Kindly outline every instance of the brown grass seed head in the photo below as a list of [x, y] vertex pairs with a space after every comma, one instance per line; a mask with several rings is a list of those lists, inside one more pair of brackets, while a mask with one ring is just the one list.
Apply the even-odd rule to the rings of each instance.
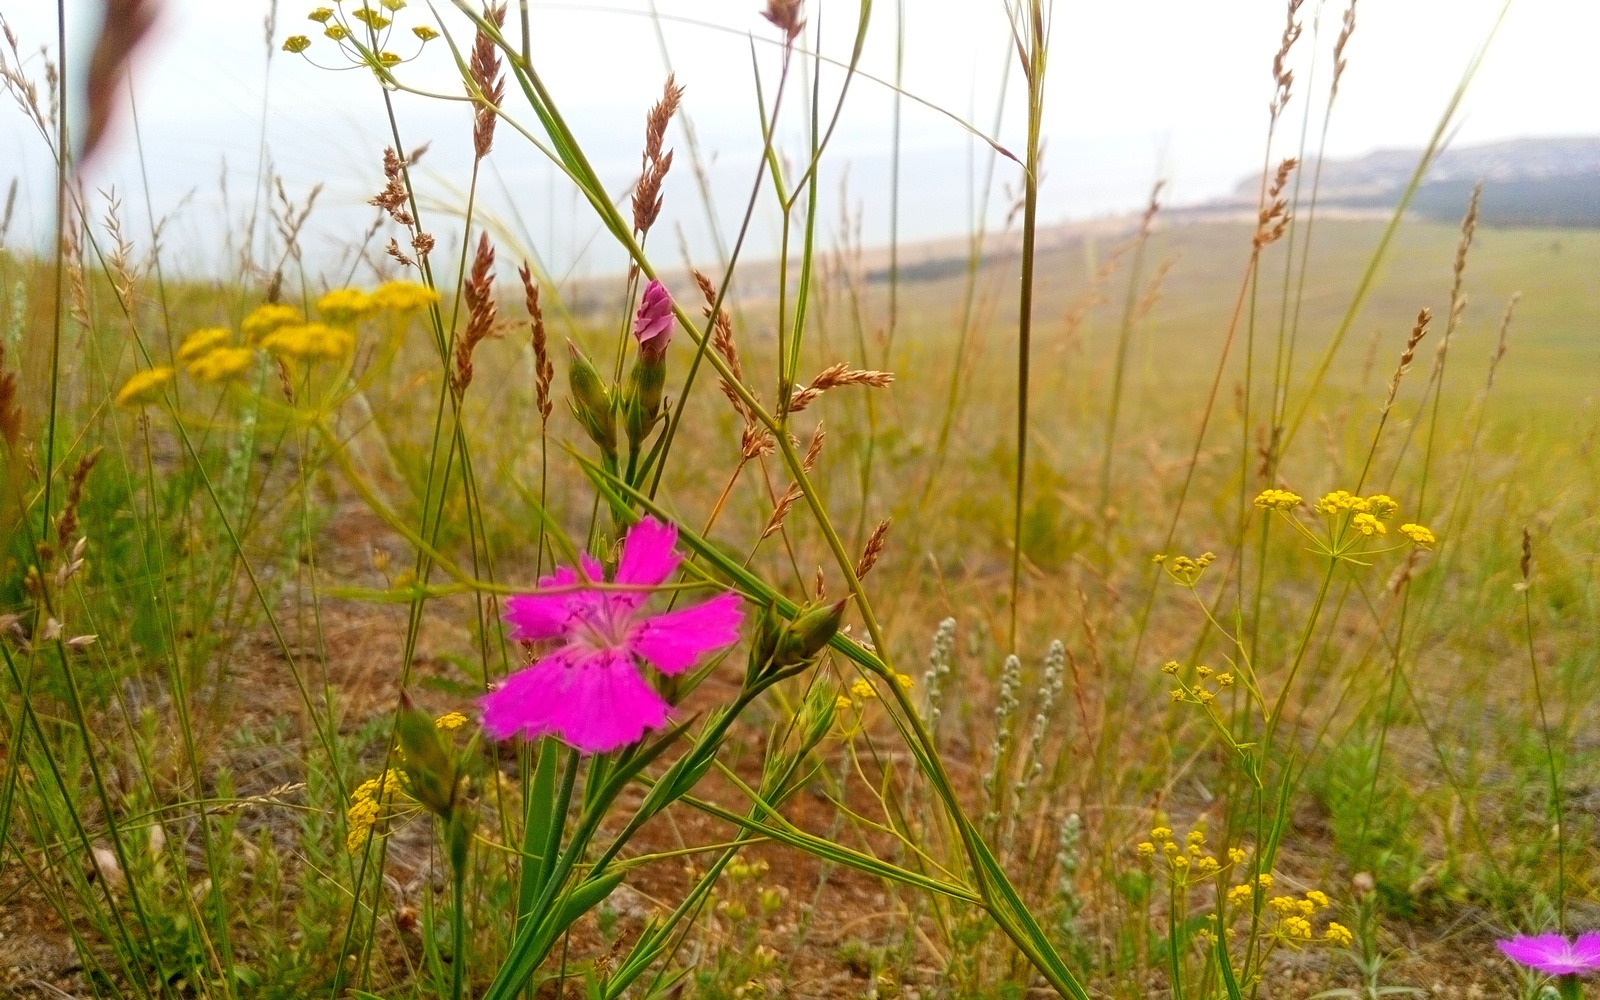
[[763, 17], [783, 32], [787, 43], [792, 43], [800, 33], [805, 22], [802, 16], [803, 0], [768, 0]]
[[495, 252], [486, 232], [481, 234], [470, 275], [465, 283], [464, 294], [468, 310], [467, 327], [457, 341], [450, 385], [459, 397], [471, 383], [473, 372], [472, 356], [477, 344], [493, 333], [496, 311], [492, 287]]
[[1416, 321], [1401, 355], [1399, 363], [1390, 380], [1386, 401], [1381, 412], [1388, 412], [1392, 407], [1396, 398], [1401, 381], [1413, 362], [1417, 346], [1427, 333], [1431, 319], [1431, 310], [1424, 306], [1419, 312]]
[[[469, 64], [472, 83], [468, 93], [475, 103], [473, 136], [475, 159], [482, 160], [492, 148], [499, 107], [504, 98], [505, 86], [499, 50], [493, 39], [480, 28], [475, 37]], [[483, 9], [483, 19], [498, 28], [504, 27], [507, 5], [503, 3], [486, 3]]]
[[662, 97], [651, 109], [647, 117], [646, 137], [642, 160], [641, 173], [632, 198], [634, 229], [641, 234], [647, 233], [658, 217], [663, 203], [662, 185], [672, 163], [673, 155], [671, 150], [663, 151], [666, 131], [681, 101], [684, 89], [670, 73], [664, 85]]
[[539, 287], [532, 277], [531, 269], [525, 261], [519, 267], [519, 277], [523, 285], [525, 307], [529, 315], [531, 331], [530, 341], [535, 363], [535, 382], [536, 404], [542, 422], [547, 422], [553, 407], [550, 392], [554, 374], [553, 364], [549, 358], [546, 332], [541, 308]]
[[875, 526], [866, 543], [862, 554], [855, 568], [857, 580], [865, 578], [879, 560], [885, 547], [888, 530], [893, 520], [886, 517]]
[[1356, 27], [1356, 0], [1351, 0], [1343, 15], [1341, 31], [1333, 50], [1334, 68], [1330, 92], [1330, 102], [1336, 97], [1340, 83], [1348, 62], [1343, 54]]

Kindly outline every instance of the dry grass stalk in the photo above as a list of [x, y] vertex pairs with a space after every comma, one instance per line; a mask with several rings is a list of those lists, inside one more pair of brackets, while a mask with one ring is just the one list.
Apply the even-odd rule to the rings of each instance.
[[[472, 86], [468, 93], [475, 105], [473, 137], [475, 157], [479, 161], [488, 154], [492, 148], [499, 106], [504, 98], [505, 85], [498, 47], [489, 35], [480, 29], [475, 37], [469, 64]], [[506, 3], [486, 3], [483, 9], [483, 19], [493, 24], [497, 29], [503, 27], [506, 15]]]
[[851, 369], [846, 363], [841, 362], [830, 366], [817, 375], [806, 388], [795, 390], [790, 402], [789, 413], [801, 412], [826, 391], [833, 388], [856, 385], [864, 385], [874, 387], [886, 387], [894, 381], [894, 374], [884, 371]]
[[1347, 60], [1344, 53], [1356, 27], [1356, 8], [1357, 0], [1351, 0], [1343, 15], [1341, 31], [1333, 50], [1334, 67], [1329, 99], [1330, 103], [1337, 95], [1340, 82], [1347, 66]]
[[[4, 36], [11, 54], [10, 60], [0, 53], [0, 82], [11, 95], [23, 113], [47, 141], [51, 139], [54, 116], [47, 117], [40, 103], [37, 84], [22, 71], [23, 59], [16, 34], [7, 21], [0, 15], [0, 30]], [[55, 78], [47, 58], [46, 71], [51, 81]]]
[[803, 470], [808, 476], [812, 473], [820, 457], [826, 436], [824, 425], [819, 421], [814, 431], [802, 463]]
[[814, 577], [813, 586], [813, 596], [815, 600], [821, 602], [826, 600], [827, 593], [825, 575], [822, 567], [818, 566]]
[[531, 343], [535, 364], [535, 382], [536, 404], [542, 423], [547, 423], [552, 411], [551, 388], [554, 374], [553, 365], [549, 357], [546, 332], [541, 308], [539, 287], [532, 277], [531, 269], [525, 261], [519, 268], [518, 274], [523, 285], [525, 297], [525, 307], [530, 317]]
[[69, 480], [66, 502], [57, 521], [57, 539], [63, 550], [69, 549], [71, 540], [76, 534], [79, 526], [78, 511], [87, 478], [100, 457], [101, 448], [97, 447], [82, 456], [76, 464]]
[[1420, 310], [1412, 331], [1409, 336], [1398, 365], [1389, 383], [1386, 400], [1380, 412], [1385, 415], [1392, 409], [1402, 379], [1409, 369], [1414, 359], [1417, 346], [1426, 334], [1431, 320], [1431, 310], [1425, 307]]
[[[805, 494], [799, 483], [795, 481], [790, 483], [783, 494], [775, 503], [773, 512], [760, 537], [765, 539], [780, 529], [793, 506]], [[823, 426], [820, 422], [815, 429], [802, 462], [802, 469], [808, 476], [814, 470], [821, 454], [826, 434]]]
[[641, 174], [632, 198], [634, 228], [641, 236], [649, 231], [658, 217], [663, 203], [662, 184], [672, 164], [673, 154], [671, 150], [662, 151], [666, 130], [680, 103], [685, 88], [676, 84], [674, 76], [669, 74], [664, 85], [662, 98], [652, 107], [647, 117], [646, 140], [642, 160]]
[[[743, 382], [743, 368], [732, 334], [731, 319], [726, 310], [718, 308], [713, 319], [711, 335], [712, 346], [725, 361], [737, 381]], [[746, 437], [749, 438], [754, 419], [735, 389], [726, 379], [719, 378], [719, 387], [732, 406], [746, 421]], [[706, 302], [703, 312], [710, 319], [717, 299], [717, 291], [710, 279], [702, 272], [695, 270], [692, 275]]]
[[776, 451], [776, 443], [771, 433], [758, 424], [747, 422], [741, 435], [740, 451], [742, 464]]
[[792, 43], [799, 35], [805, 23], [802, 16], [803, 0], [768, 0], [763, 17], [783, 32], [787, 43]]
[[885, 547], [888, 530], [893, 520], [886, 517], [876, 525], [868, 538], [861, 556], [855, 568], [855, 574], [858, 580], [865, 578], [879, 560]]
[[1275, 122], [1290, 100], [1294, 75], [1287, 65], [1288, 56], [1302, 33], [1302, 25], [1295, 18], [1304, 0], [1288, 0], [1285, 25], [1278, 51], [1273, 60], [1273, 75], [1275, 87], [1274, 97], [1270, 106], [1271, 119]]
[[1453, 263], [1449, 316], [1445, 331], [1436, 350], [1432, 377], [1437, 378], [1441, 373], [1446, 360], [1449, 346], [1466, 308], [1468, 298], [1463, 293], [1464, 276], [1468, 255], [1475, 236], [1483, 184], [1481, 180], [1474, 188], [1469, 199], [1469, 204], [1461, 224], [1461, 231]]
[[1282, 160], [1268, 189], [1265, 201], [1258, 214], [1258, 225], [1253, 242], [1257, 252], [1282, 238], [1290, 219], [1289, 207], [1285, 193], [1290, 176], [1298, 164], [1298, 160], [1292, 157]]
[[1147, 317], [1159, 300], [1164, 282], [1177, 262], [1177, 254], [1166, 258], [1159, 263], [1130, 315], [1131, 323], [1138, 324]]
[[70, 219], [69, 224], [61, 238], [61, 260], [67, 270], [69, 298], [69, 311], [74, 320], [84, 329], [92, 329], [89, 307], [90, 302], [78, 225]]
[[1509, 331], [1515, 311], [1520, 301], [1521, 295], [1520, 291], [1513, 294], [1508, 301], [1499, 326], [1496, 346], [1490, 357], [1489, 369], [1484, 390], [1485, 395], [1492, 390], [1500, 363], [1506, 355]]
[[384, 251], [399, 263], [403, 267], [415, 266], [414, 261], [400, 249], [397, 239], [391, 237]]
[[1530, 579], [1533, 553], [1530, 529], [1525, 526], [1522, 530], [1521, 543], [1521, 555], [1519, 563], [1519, 570], [1525, 586]]
[[123, 232], [120, 222], [120, 202], [114, 191], [103, 192], [108, 202], [107, 213], [103, 220], [103, 225], [110, 239], [110, 246], [106, 256], [106, 266], [113, 288], [127, 310], [133, 311], [136, 275], [133, 263], [133, 245]]
[[409, 161], [400, 157], [391, 146], [384, 150], [383, 169], [386, 181], [384, 188], [367, 202], [387, 212], [393, 220], [403, 226], [412, 226], [414, 219], [407, 209], [409, 198], [403, 177], [403, 172]]
[[477, 344], [492, 334], [496, 316], [496, 307], [493, 295], [493, 273], [495, 252], [486, 232], [481, 233], [470, 274], [464, 285], [463, 292], [468, 311], [468, 319], [466, 329], [457, 340], [454, 355], [454, 366], [451, 376], [451, 387], [460, 398], [473, 378], [472, 356]]
[[121, 106], [119, 95], [133, 52], [147, 36], [156, 19], [159, 6], [157, 0], [105, 0], [101, 24], [88, 68], [86, 90], [87, 120], [82, 162], [90, 161], [104, 139], [115, 109]]

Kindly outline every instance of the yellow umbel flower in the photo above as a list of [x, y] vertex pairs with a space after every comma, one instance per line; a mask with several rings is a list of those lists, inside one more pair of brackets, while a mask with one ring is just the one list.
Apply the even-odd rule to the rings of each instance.
[[333, 17], [334, 12], [331, 8], [325, 7], [320, 7], [315, 9], [308, 14], [308, 18], [316, 22], [326, 24]]
[[126, 407], [141, 407], [159, 401], [161, 389], [174, 378], [174, 370], [166, 365], [153, 368], [135, 373], [124, 385], [118, 393], [115, 401], [117, 406]]
[[255, 354], [251, 348], [245, 347], [224, 346], [216, 348], [189, 364], [188, 369], [190, 376], [202, 382], [215, 383], [229, 380], [245, 372], [250, 366]]
[[460, 712], [450, 712], [435, 719], [435, 725], [438, 730], [445, 731], [452, 731], [458, 729], [467, 723], [467, 717]]
[[1331, 905], [1331, 899], [1322, 891], [1313, 889], [1306, 892], [1305, 897], [1309, 901], [1318, 909], [1325, 909]]
[[1259, 508], [1286, 511], [1294, 509], [1302, 503], [1302, 497], [1290, 491], [1275, 489], [1268, 489], [1261, 492], [1254, 500], [1254, 505]]
[[439, 33], [431, 27], [424, 25], [420, 25], [412, 28], [412, 33], [418, 38], [425, 43], [435, 38], [439, 37]]
[[264, 337], [285, 326], [301, 323], [303, 319], [299, 311], [291, 306], [274, 303], [267, 303], [259, 306], [246, 316], [241, 324], [241, 330], [247, 343], [258, 344]]
[[1274, 883], [1274, 876], [1269, 873], [1262, 873], [1257, 876], [1256, 882], [1262, 890], [1271, 888]]
[[380, 0], [381, 6], [392, 12], [397, 12], [406, 7], [406, 0]]
[[1324, 933], [1324, 940], [1337, 947], [1349, 947], [1354, 941], [1353, 933], [1345, 926], [1336, 922], [1330, 922]]
[[346, 28], [339, 24], [335, 23], [328, 26], [324, 32], [327, 37], [335, 41], [341, 41], [349, 37], [349, 32]]
[[1250, 884], [1242, 884], [1232, 887], [1227, 894], [1228, 902], [1235, 905], [1241, 905], [1247, 903], [1253, 898], [1254, 890]]
[[1351, 527], [1366, 537], [1386, 535], [1387, 528], [1377, 517], [1370, 513], [1362, 512], [1354, 515], [1350, 522]]
[[1430, 548], [1436, 543], [1436, 538], [1433, 532], [1428, 528], [1419, 524], [1409, 523], [1400, 526], [1399, 531], [1419, 547]]
[[296, 35], [287, 36], [282, 46], [283, 51], [297, 54], [305, 52], [311, 46], [311, 40], [307, 35]]
[[438, 292], [420, 283], [401, 280], [385, 282], [374, 290], [370, 297], [374, 309], [398, 312], [408, 312], [422, 309], [439, 303], [441, 299]]
[[914, 680], [910, 675], [902, 673], [895, 673], [894, 680], [897, 686], [904, 690], [910, 690], [914, 685]]
[[1228, 856], [1231, 863], [1236, 865], [1241, 864], [1246, 860], [1247, 854], [1243, 849], [1235, 847], [1228, 850]]
[[1379, 494], [1367, 498], [1367, 503], [1372, 513], [1381, 518], [1387, 519], [1399, 511], [1399, 503], [1389, 496], [1384, 494]]
[[263, 339], [260, 346], [271, 354], [307, 360], [327, 359], [334, 360], [348, 356], [354, 350], [354, 336], [347, 330], [331, 327], [321, 323], [311, 323], [284, 327]]
[[1316, 505], [1316, 511], [1328, 515], [1333, 515], [1343, 512], [1349, 512], [1364, 513], [1369, 511], [1370, 502], [1343, 489], [1325, 494]]
[[377, 802], [369, 798], [353, 799], [347, 811], [347, 832], [346, 847], [350, 853], [355, 854], [365, 847], [377, 822], [379, 810]]
[[864, 701], [875, 699], [878, 695], [875, 689], [866, 679], [857, 679], [851, 686], [850, 690], [853, 697], [859, 700]]
[[362, 22], [375, 31], [386, 27], [392, 22], [377, 11], [365, 7], [352, 12], [350, 16], [354, 19]]
[[380, 65], [386, 68], [391, 68], [399, 64], [403, 61], [400, 56], [395, 53], [388, 51], [382, 51], [377, 55], [377, 60]]
[[1146, 841], [1137, 845], [1137, 851], [1140, 856], [1147, 859], [1154, 857], [1156, 849], [1153, 843]]
[[1312, 930], [1310, 922], [1303, 917], [1297, 916], [1283, 917], [1279, 925], [1285, 937], [1298, 941], [1307, 941], [1312, 939]]
[[353, 288], [342, 288], [330, 291], [317, 300], [316, 307], [325, 320], [337, 323], [351, 323], [373, 311], [374, 305], [372, 298], [366, 292]]
[[842, 712], [850, 709], [855, 705], [848, 696], [840, 694], [836, 697], [835, 706], [836, 711]]
[[1173, 836], [1173, 832], [1170, 828], [1163, 826], [1154, 827], [1150, 832], [1150, 836], [1153, 841], [1162, 842], [1171, 840]]
[[231, 337], [230, 331], [224, 328], [214, 327], [194, 330], [183, 341], [177, 352], [177, 359], [181, 362], [188, 363], [196, 360], [228, 342]]

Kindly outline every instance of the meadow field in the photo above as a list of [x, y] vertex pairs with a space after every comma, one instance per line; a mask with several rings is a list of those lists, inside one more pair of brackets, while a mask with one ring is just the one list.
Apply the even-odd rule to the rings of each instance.
[[[631, 263], [610, 278], [553, 279], [501, 219], [434, 212], [394, 150], [371, 173], [382, 226], [348, 238], [373, 250], [341, 281], [307, 265], [298, 240], [312, 207], [285, 192], [221, 277], [167, 273], [118, 205], [74, 179], [67, 105], [8, 61], [4, 84], [59, 158], [58, 253], [0, 245], [0, 711], [0, 991], [23, 998], [785, 997], [1567, 998], [1584, 996], [1584, 965], [1517, 964], [1495, 945], [1516, 935], [1576, 935], [1600, 924], [1597, 545], [1600, 541], [1600, 231], [1479, 226], [1474, 195], [1457, 227], [1390, 213], [1319, 217], [1285, 140], [1291, 81], [1279, 53], [1259, 217], [1243, 221], [1163, 211], [1065, 227], [1037, 219], [1038, 129], [990, 159], [1018, 176], [1015, 212], [927, 256], [861, 245], [817, 182], [830, 109], [800, 101], [811, 53], [803, 3], [771, 0], [759, 24], [779, 54], [760, 107], [810, 121], [801, 147], [769, 150], [755, 188], [787, 222], [782, 253], [683, 265], [656, 220], [680, 109], [671, 81], [644, 119], [641, 176], [620, 196], [600, 182], [537, 72], [514, 10], [457, 4], [471, 30], [422, 50], [460, 65], [475, 166], [499, 144], [538, 143]], [[405, 84], [386, 39], [430, 22], [401, 2], [344, 2], [310, 26], [371, 78], [375, 107]], [[1049, 4], [1008, 3], [1027, 105], [1042, 101]]]

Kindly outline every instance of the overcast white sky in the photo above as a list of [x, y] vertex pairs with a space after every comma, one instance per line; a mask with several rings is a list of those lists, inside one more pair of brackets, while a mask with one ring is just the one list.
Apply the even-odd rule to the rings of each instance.
[[[235, 214], [253, 192], [265, 99], [268, 154], [292, 193], [324, 180], [329, 187], [312, 227], [329, 248], [364, 230], [388, 128], [374, 80], [364, 71], [329, 73], [279, 51], [267, 63], [263, 32], [267, 0], [168, 0], [156, 37], [141, 53], [134, 89], [148, 178], [141, 178], [131, 121], [125, 116], [91, 182], [116, 189], [141, 216], [146, 179], [155, 214], [162, 215], [192, 192], [167, 241], [179, 262], [193, 268], [213, 264], [225, 221], [218, 179], [225, 172]], [[1262, 163], [1270, 62], [1285, 18], [1282, 0], [1116, 0], [1056, 0], [1045, 127], [1049, 140], [1042, 216], [1048, 220], [1079, 219], [1136, 208], [1157, 176], [1168, 178], [1170, 200], [1193, 201], [1223, 192]], [[1503, 0], [1359, 0], [1358, 25], [1330, 134], [1330, 154], [1424, 144], [1468, 60], [1489, 32]], [[532, 5], [535, 61], [604, 176], [622, 190], [635, 172], [645, 110], [658, 94], [666, 65], [647, 0]], [[1529, 135], [1600, 134], [1599, 4], [1590, 0], [1516, 0], [1465, 105], [1458, 144]], [[731, 234], [750, 189], [759, 139], [750, 39], [770, 93], [777, 66], [776, 34], [758, 15], [762, 0], [655, 0], [665, 44], [711, 167], [722, 230]], [[991, 130], [1009, 47], [1001, 0], [906, 0], [905, 89]], [[556, 270], [612, 267], [585, 216], [534, 150], [502, 126], [485, 195], [492, 212], [519, 216], [536, 251]], [[907, 102], [903, 130], [902, 237], [913, 240], [967, 231], [971, 144], [962, 131], [940, 115]], [[824, 219], [837, 219], [846, 170], [850, 207], [864, 209], [864, 241], [883, 244], [888, 237], [890, 91], [858, 79], [833, 148]], [[434, 196], [455, 201], [467, 175], [470, 124], [465, 106], [401, 96], [397, 101], [405, 145], [434, 142], [425, 165]], [[0, 111], [0, 185], [15, 173], [23, 186], [13, 240], [46, 238], [51, 200], [49, 161], [37, 136], [8, 102]], [[1318, 109], [1345, 0], [1305, 0], [1299, 58], [1302, 97], [1310, 76]], [[702, 262], [713, 244], [684, 158], [668, 191], [667, 219]], [[847, 59], [858, 0], [810, 0], [806, 10], [825, 53]], [[27, 50], [54, 40], [54, 4], [38, 0], [0, 0], [0, 9]], [[863, 68], [886, 79], [894, 75], [896, 1], [876, 0]], [[458, 94], [448, 50], [437, 40], [401, 71], [406, 79]], [[274, 48], [291, 33], [313, 34], [312, 55], [327, 63], [332, 48], [294, 0], [278, 5]], [[80, 67], [98, 3], [69, 0], [69, 56]], [[997, 138], [1016, 149], [1023, 139], [1016, 73]], [[754, 231], [755, 251], [772, 251], [776, 214], [766, 205]], [[432, 21], [426, 0], [415, 0], [398, 16], [401, 26]], [[830, 70], [822, 77], [825, 100], [836, 94], [841, 75]], [[1298, 138], [1300, 103], [1290, 110], [1290, 139]], [[1015, 183], [1017, 170], [1002, 163], [998, 180]], [[448, 25], [460, 18], [440, 0]], [[686, 156], [683, 134], [670, 140]]]

